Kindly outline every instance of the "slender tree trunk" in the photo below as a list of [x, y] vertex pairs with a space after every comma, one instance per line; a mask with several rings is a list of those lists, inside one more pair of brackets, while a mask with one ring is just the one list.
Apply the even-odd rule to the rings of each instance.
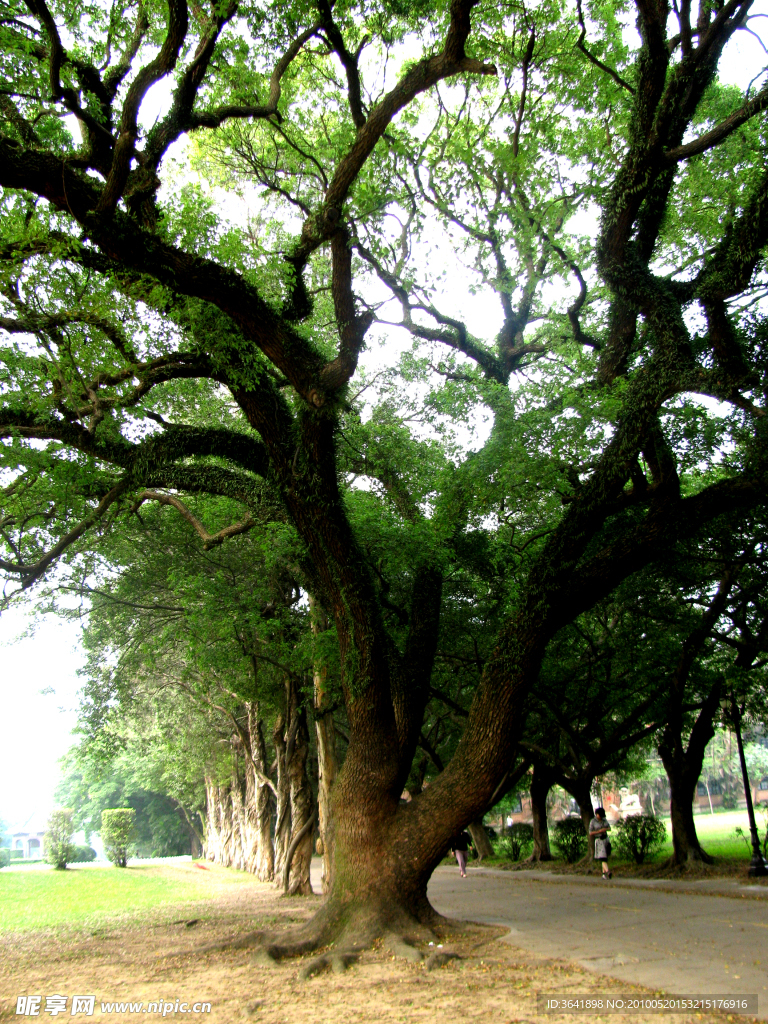
[[239, 870], [247, 870], [249, 837], [246, 816], [245, 793], [245, 784], [239, 773], [239, 754], [235, 750], [233, 758], [233, 769], [230, 784], [230, 802], [232, 818], [232, 858], [229, 864]]
[[218, 827], [217, 787], [213, 779], [207, 776], [205, 777], [206, 807], [204, 841], [204, 853], [205, 859], [215, 863], [220, 863], [221, 853], [221, 845]]
[[203, 846], [203, 840], [199, 833], [192, 823], [186, 810], [177, 800], [177, 815], [190, 843], [190, 851], [193, 859], [197, 859], [202, 856]]
[[287, 891], [289, 895], [312, 895], [310, 871], [312, 849], [312, 828], [306, 828], [310, 818], [314, 816], [313, 797], [307, 774], [307, 762], [309, 747], [309, 738], [305, 709], [294, 706], [291, 715], [297, 719], [292, 729], [293, 739], [292, 749], [286, 751], [286, 769], [289, 781], [290, 804], [291, 814], [290, 845], [293, 849], [290, 862]]
[[484, 826], [481, 817], [468, 825], [468, 830], [472, 838], [474, 847], [478, 857], [481, 861], [487, 857], [493, 856], [493, 848]]
[[255, 769], [263, 776], [267, 776], [267, 755], [261, 720], [258, 711], [258, 703], [248, 703], [248, 722], [253, 765], [249, 766], [251, 779], [252, 793], [248, 806], [252, 815], [252, 826], [254, 834], [254, 854], [252, 870], [261, 881], [272, 881], [274, 877], [274, 851], [271, 826], [271, 810], [272, 806], [271, 791], [267, 784], [257, 776]]
[[[320, 658], [316, 658], [313, 672], [315, 723], [318, 771], [318, 847], [323, 859], [321, 882], [323, 894], [328, 891], [332, 870], [333, 851], [329, 824], [332, 790], [339, 768], [335, 726], [332, 712], [324, 711], [327, 704], [327, 667]], [[322, 609], [314, 600], [310, 599], [313, 634], [317, 636], [328, 629], [327, 617]]]
[[276, 720], [273, 732], [276, 765], [275, 786], [276, 817], [274, 835], [274, 876], [276, 885], [281, 885], [282, 873], [290, 840], [291, 827], [290, 804], [290, 785], [286, 769], [286, 741], [285, 737], [286, 717], [281, 713]]
[[552, 778], [539, 763], [535, 763], [531, 780], [530, 790], [533, 820], [534, 844], [531, 860], [536, 862], [552, 860], [547, 819], [547, 798], [553, 782]]
[[587, 855], [581, 863], [591, 863], [594, 858], [594, 837], [589, 836], [589, 827], [594, 815], [594, 810], [591, 792], [591, 787], [594, 780], [592, 776], [586, 780], [583, 776], [577, 779], [562, 777], [557, 781], [577, 802], [580, 814], [588, 840]]

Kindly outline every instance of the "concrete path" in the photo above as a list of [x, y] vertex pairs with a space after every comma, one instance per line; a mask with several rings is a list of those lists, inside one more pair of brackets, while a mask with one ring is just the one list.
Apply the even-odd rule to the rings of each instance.
[[[472, 867], [464, 880], [455, 868], [439, 867], [430, 881], [428, 895], [435, 908], [449, 917], [503, 925], [511, 929], [507, 942], [542, 955], [576, 961], [585, 968], [628, 982], [679, 995], [739, 995], [758, 993], [758, 1016], [768, 1020], [768, 888], [724, 880], [716, 882], [603, 881], [596, 877], [557, 876], [544, 871], [510, 872]], [[614, 994], [622, 994], [620, 983]]]

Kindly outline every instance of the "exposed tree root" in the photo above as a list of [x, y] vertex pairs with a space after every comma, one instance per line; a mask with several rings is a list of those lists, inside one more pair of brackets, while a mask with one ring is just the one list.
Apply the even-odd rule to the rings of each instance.
[[463, 959], [459, 954], [451, 951], [442, 950], [432, 953], [427, 959], [425, 965], [426, 970], [430, 971], [443, 966], [447, 963], [453, 960]]
[[[275, 968], [288, 959], [303, 957], [308, 958], [300, 967], [299, 978], [305, 980], [328, 969], [339, 975], [355, 962], [362, 951], [378, 945], [393, 957], [405, 959], [412, 963], [424, 962], [428, 971], [457, 958], [457, 954], [448, 950], [430, 948], [438, 937], [432, 926], [438, 927], [441, 935], [466, 926], [460, 922], [453, 922], [436, 913], [426, 900], [421, 901], [416, 913], [394, 901], [377, 899], [373, 902], [354, 904], [330, 900], [321, 907], [311, 920], [286, 932], [254, 931], [229, 941], [211, 943], [200, 947], [195, 951], [201, 954], [241, 949], [255, 949], [250, 963], [261, 968]], [[189, 954], [189, 948], [166, 955]]]
[[384, 942], [383, 941], [384, 948], [397, 957], [402, 957], [412, 962], [421, 962], [423, 958], [421, 951], [399, 934], [389, 931], [383, 936]]
[[348, 968], [353, 963], [358, 959], [358, 954], [354, 952], [344, 952], [332, 951], [313, 958], [300, 969], [298, 976], [300, 980], [307, 980], [317, 973], [329, 968], [336, 974], [343, 974]]
[[[263, 940], [265, 934], [262, 930], [249, 933], [236, 939], [206, 944], [195, 948], [194, 953], [204, 955], [210, 953], [249, 948], [256, 946]], [[171, 958], [175, 956], [188, 955], [190, 951], [188, 947], [165, 952], [164, 958]]]

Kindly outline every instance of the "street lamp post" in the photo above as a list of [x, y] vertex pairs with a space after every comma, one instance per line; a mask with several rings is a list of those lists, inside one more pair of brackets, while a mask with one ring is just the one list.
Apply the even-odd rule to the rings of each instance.
[[768, 876], [768, 866], [761, 853], [759, 838], [753, 806], [751, 790], [741, 734], [741, 713], [732, 694], [731, 698], [732, 716], [741, 766], [750, 829], [752, 848], [752, 856], [748, 871], [748, 877], [761, 877]]

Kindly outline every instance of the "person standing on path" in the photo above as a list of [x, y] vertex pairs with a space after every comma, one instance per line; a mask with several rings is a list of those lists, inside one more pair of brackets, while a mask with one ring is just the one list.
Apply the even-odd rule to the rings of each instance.
[[467, 876], [466, 872], [467, 852], [471, 843], [471, 836], [465, 830], [452, 841], [451, 851], [455, 854], [460, 871], [461, 877], [466, 878]]
[[613, 876], [608, 866], [608, 858], [610, 851], [610, 845], [607, 834], [611, 827], [606, 820], [606, 812], [601, 806], [595, 810], [595, 815], [589, 825], [589, 836], [594, 839], [594, 859], [602, 863], [602, 880], [609, 879]]

